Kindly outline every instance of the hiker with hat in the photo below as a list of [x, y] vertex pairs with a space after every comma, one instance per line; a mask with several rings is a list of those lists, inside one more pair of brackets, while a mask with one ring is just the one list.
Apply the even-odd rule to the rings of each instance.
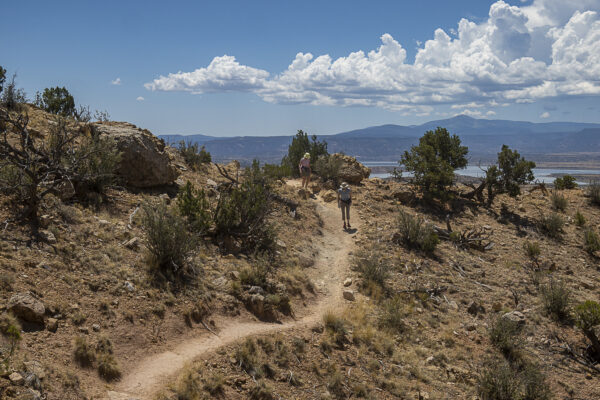
[[300, 159], [299, 168], [300, 174], [302, 178], [302, 188], [307, 189], [308, 189], [308, 185], [310, 181], [311, 170], [310, 165], [310, 155], [307, 151], [307, 154], [306, 152], [301, 160]]
[[343, 229], [351, 228], [350, 221], [350, 208], [352, 201], [351, 189], [347, 183], [343, 182], [337, 192], [338, 196], [338, 208], [340, 208], [342, 213], [342, 218], [344, 223], [343, 225]]

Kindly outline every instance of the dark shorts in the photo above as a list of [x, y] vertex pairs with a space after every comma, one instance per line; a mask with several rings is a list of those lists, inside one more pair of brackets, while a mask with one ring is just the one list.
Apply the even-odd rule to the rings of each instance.
[[305, 166], [301, 167], [301, 176], [306, 177], [310, 176], [310, 172], [311, 172], [309, 167], [303, 167]]

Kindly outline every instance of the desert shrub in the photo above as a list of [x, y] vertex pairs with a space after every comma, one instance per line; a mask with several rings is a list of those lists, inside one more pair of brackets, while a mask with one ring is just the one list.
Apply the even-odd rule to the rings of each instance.
[[187, 257], [191, 254], [195, 246], [195, 241], [188, 231], [185, 221], [179, 216], [170, 211], [164, 202], [153, 205], [147, 202], [142, 205], [143, 212], [142, 223], [146, 238], [146, 246], [152, 258], [152, 265], [168, 278], [171, 279], [183, 272]]
[[16, 78], [16, 73], [12, 77], [10, 82], [4, 87], [0, 97], [0, 104], [8, 110], [19, 110], [22, 104], [27, 102], [26, 95], [23, 89], [17, 88], [15, 80]]
[[271, 180], [278, 180], [292, 175], [292, 171], [289, 165], [285, 164], [278, 165], [265, 163], [262, 168], [263, 171], [266, 177]]
[[113, 345], [111, 339], [106, 336], [101, 336], [98, 340], [95, 347], [96, 352], [100, 354], [113, 354]]
[[540, 246], [538, 242], [532, 242], [526, 241], [523, 246], [527, 257], [533, 260], [537, 260], [539, 257], [541, 253]]
[[8, 292], [12, 290], [15, 282], [15, 280], [14, 275], [6, 273], [0, 276], [0, 287], [3, 291]]
[[587, 194], [590, 199], [591, 204], [598, 206], [600, 206], [600, 183], [596, 182], [591, 182], [587, 189]]
[[203, 164], [207, 164], [212, 161], [211, 154], [206, 150], [204, 145], [199, 147], [198, 143], [180, 141], [178, 149], [185, 161], [193, 170], [198, 170]]
[[101, 378], [102, 378], [106, 381], [112, 381], [116, 380], [120, 378], [122, 374], [120, 369], [113, 355], [106, 353], [102, 353], [98, 359], [98, 372]]
[[348, 340], [347, 336], [348, 334], [348, 322], [343, 318], [337, 315], [333, 312], [329, 311], [324, 314], [323, 319], [324, 324], [325, 328], [330, 335], [334, 343], [341, 349]]
[[549, 316], [559, 322], [569, 322], [570, 316], [571, 293], [570, 291], [564, 282], [560, 281], [551, 280], [548, 284], [541, 287], [541, 294], [545, 310]]
[[477, 385], [477, 391], [482, 400], [514, 400], [519, 398], [520, 387], [520, 383], [518, 375], [508, 363], [503, 361], [495, 361], [486, 366], [482, 371], [478, 378]]
[[438, 197], [443, 198], [447, 197], [447, 187], [451, 185], [454, 179], [454, 170], [466, 167], [468, 148], [465, 146], [461, 146], [461, 139], [456, 135], [452, 135], [444, 128], [439, 127], [434, 131], [427, 131], [419, 140], [419, 145], [411, 147], [410, 151], [405, 151], [399, 162], [405, 170], [414, 172], [414, 183], [428, 196]]
[[414, 216], [402, 210], [401, 210], [397, 220], [398, 228], [398, 232], [397, 241], [412, 249], [418, 249], [426, 253], [432, 253], [439, 242], [439, 238], [435, 233], [432, 226], [424, 221], [421, 217]]
[[486, 171], [486, 176], [479, 189], [487, 188], [488, 204], [492, 204], [496, 196], [501, 193], [507, 193], [509, 196], [514, 197], [520, 194], [520, 185], [533, 181], [534, 177], [532, 169], [536, 167], [534, 162], [525, 160], [516, 150], [511, 150], [508, 146], [503, 145], [498, 155], [497, 165], [490, 166]]
[[590, 341], [591, 343], [597, 358], [600, 358], [600, 342], [596, 334], [596, 329], [600, 324], [600, 304], [594, 301], [589, 300], [576, 306], [575, 311], [575, 320], [576, 324], [583, 332]]
[[327, 389], [335, 398], [342, 399], [346, 398], [346, 394], [344, 386], [344, 378], [342, 374], [341, 374], [339, 370], [335, 369], [335, 371], [333, 371], [329, 374], [329, 378], [327, 384]]
[[563, 212], [567, 209], [568, 201], [565, 196], [556, 191], [553, 191], [551, 195], [551, 201], [552, 207], [555, 211], [559, 211]]
[[87, 320], [87, 316], [82, 312], [79, 311], [74, 314], [71, 317], [72, 322], [77, 326], [79, 326], [83, 324]]
[[579, 211], [577, 211], [574, 218], [575, 220], [575, 224], [580, 227], [584, 226], [586, 224], [586, 220], [583, 214]]
[[507, 318], [500, 317], [493, 321], [489, 329], [489, 335], [491, 343], [497, 348], [510, 360], [514, 360], [518, 358], [518, 350], [521, 344], [521, 327], [518, 323]]
[[370, 250], [359, 250], [352, 259], [352, 268], [360, 273], [363, 280], [363, 286], [368, 286], [369, 282], [372, 282], [382, 287], [385, 286], [385, 283], [389, 275], [391, 267], [387, 259], [383, 257], [383, 251], [377, 247], [375, 247]]
[[224, 377], [216, 372], [205, 379], [204, 378], [203, 385], [203, 389], [207, 392], [214, 397], [224, 394], [224, 387], [226, 382]]
[[200, 233], [206, 233], [210, 227], [212, 217], [210, 213], [210, 205], [203, 189], [198, 190], [194, 188], [191, 182], [187, 181], [186, 185], [180, 190], [176, 201], [180, 214], [185, 217], [193, 230]]
[[85, 196], [88, 192], [103, 193], [107, 187], [114, 184], [116, 180], [116, 170], [121, 158], [121, 154], [118, 149], [114, 140], [97, 136], [93, 136], [84, 138], [75, 150], [76, 154], [72, 157], [67, 157], [65, 160], [72, 170], [74, 175], [72, 179], [76, 192], [80, 196]]
[[267, 384], [263, 379], [257, 382], [256, 386], [252, 387], [249, 393], [249, 398], [252, 400], [274, 400], [275, 398], [273, 394], [273, 390]]
[[541, 371], [539, 366], [528, 361], [520, 373], [520, 377], [522, 384], [522, 393], [520, 398], [523, 400], [549, 400], [552, 398], [552, 394], [544, 373]]
[[75, 113], [75, 102], [73, 97], [65, 87], [57, 87], [51, 88], [45, 88], [41, 99], [42, 103], [41, 105], [44, 110], [50, 113], [65, 116], [73, 116]]
[[312, 135], [309, 141], [308, 134], [299, 129], [297, 133], [293, 138], [291, 143], [288, 148], [288, 154], [283, 157], [281, 164], [290, 170], [293, 176], [297, 177], [300, 175], [298, 167], [300, 161], [305, 153], [309, 153], [311, 157], [311, 163], [316, 163], [320, 157], [328, 155], [327, 146], [327, 142], [323, 141], [322, 142], [317, 139], [316, 135]]
[[577, 187], [577, 184], [574, 177], [568, 174], [561, 177], [557, 177], [554, 182], [554, 187], [558, 190], [569, 189], [573, 189]]
[[199, 374], [193, 369], [189, 368], [181, 375], [176, 385], [174, 390], [177, 396], [176, 399], [179, 400], [194, 400], [199, 399], [202, 390], [201, 384], [201, 380]]
[[384, 302], [379, 318], [379, 327], [395, 334], [401, 334], [407, 331], [408, 327], [404, 321], [405, 314], [404, 309], [404, 304], [400, 296], [396, 296]]
[[[1, 358], [0, 361], [5, 362], [9, 361], [12, 356], [13, 355], [18, 343], [21, 339], [21, 327], [17, 319], [11, 314], [5, 313], [0, 315], [0, 335], [4, 337], [8, 340], [9, 343], [8, 354], [3, 361]], [[0, 356], [2, 353], [0, 350]]]
[[236, 350], [234, 357], [238, 365], [251, 376], [256, 378], [262, 376], [262, 372], [260, 368], [260, 362], [258, 353], [259, 349], [253, 339], [247, 338], [242, 345], [239, 345]]
[[92, 345], [88, 343], [86, 338], [83, 336], [79, 336], [75, 339], [74, 346], [74, 357], [76, 361], [80, 366], [84, 367], [88, 367], [92, 365], [96, 359], [96, 354]]
[[269, 275], [271, 274], [271, 265], [267, 257], [257, 257], [257, 259], [252, 263], [250, 267], [247, 267], [241, 270], [239, 276], [240, 282], [244, 285], [254, 286], [258, 286], [266, 290], [267, 290], [269, 285], [268, 282]]
[[594, 252], [600, 251], [600, 238], [596, 232], [595, 232], [591, 229], [587, 229], [584, 233], [584, 247], [587, 252], [591, 254], [596, 253]]
[[538, 224], [542, 231], [549, 237], [557, 239], [561, 237], [563, 231], [564, 221], [560, 215], [555, 212], [549, 214], [541, 215], [539, 221], [538, 219]]
[[220, 194], [213, 216], [217, 236], [223, 238], [232, 237], [241, 240], [243, 249], [260, 252], [272, 252], [275, 246], [276, 235], [271, 224], [266, 221], [272, 210], [271, 203], [270, 183], [259, 167], [259, 163], [255, 160], [250, 168], [246, 169], [241, 183]]
[[343, 161], [339, 158], [331, 155], [327, 155], [319, 158], [315, 163], [314, 167], [314, 171], [325, 181], [331, 181], [336, 186], [340, 184], [339, 179], [339, 172]]

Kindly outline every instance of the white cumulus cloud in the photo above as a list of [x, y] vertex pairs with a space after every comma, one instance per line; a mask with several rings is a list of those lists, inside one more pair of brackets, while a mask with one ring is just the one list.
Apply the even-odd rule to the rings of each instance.
[[135, 100], [140, 102], [145, 100], [145, 98], [141, 96], [139, 96], [136, 98], [137, 99]]
[[240, 64], [233, 56], [215, 57], [208, 66], [189, 72], [170, 73], [145, 84], [146, 89], [157, 91], [185, 91], [193, 93], [234, 92], [253, 92], [270, 103], [379, 107], [404, 113], [429, 114], [436, 105], [449, 105], [470, 115], [490, 116], [486, 108], [515, 103], [526, 103], [561, 96], [600, 95], [600, 0], [535, 0], [529, 5], [513, 6], [501, 0], [491, 5], [487, 20], [478, 23], [465, 19], [460, 20], [455, 31], [435, 30], [431, 39], [419, 44], [414, 62], [407, 62], [406, 49], [389, 34], [382, 34], [379, 48], [367, 52], [360, 50], [335, 59], [327, 54], [298, 53], [287, 69], [277, 74]]
[[545, 112], [541, 114], [540, 117], [540, 118], [545, 119], [549, 118], [550, 117], [550, 113], [549, 112]]
[[110, 84], [115, 85], [121, 85], [121, 79], [118, 77], [110, 82], [112, 83]]

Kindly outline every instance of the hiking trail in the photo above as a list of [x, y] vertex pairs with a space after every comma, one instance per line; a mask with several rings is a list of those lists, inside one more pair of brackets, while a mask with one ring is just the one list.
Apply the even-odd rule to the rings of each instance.
[[[314, 244], [318, 252], [311, 276], [319, 294], [317, 301], [301, 312], [297, 319], [280, 323], [271, 323], [256, 321], [247, 322], [230, 320], [222, 324], [217, 331], [218, 337], [207, 332], [201, 336], [180, 342], [171, 349], [161, 353], [153, 354], [141, 360], [130, 370], [125, 373], [121, 381], [114, 386], [113, 391], [108, 391], [107, 400], [151, 400], [158, 391], [188, 363], [202, 355], [250, 336], [268, 333], [282, 332], [294, 328], [309, 328], [319, 321], [326, 311], [338, 309], [345, 301], [342, 296], [343, 282], [349, 271], [349, 253], [354, 246], [353, 234], [342, 230], [340, 213], [335, 202], [326, 204], [318, 195], [316, 199], [317, 211], [323, 221], [321, 241]], [[289, 180], [286, 184], [299, 188], [300, 180]], [[354, 222], [359, 225], [359, 218], [354, 218]]]

